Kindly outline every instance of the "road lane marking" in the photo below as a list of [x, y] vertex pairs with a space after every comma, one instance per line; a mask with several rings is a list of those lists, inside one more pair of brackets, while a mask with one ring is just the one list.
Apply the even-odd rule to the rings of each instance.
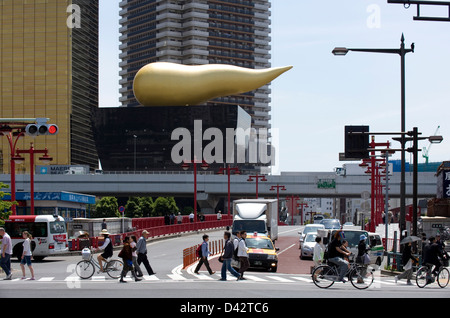
[[293, 244], [291, 245], [285, 249], [277, 253], [277, 255], [279, 255], [283, 253], [289, 249], [296, 245], [297, 244]]

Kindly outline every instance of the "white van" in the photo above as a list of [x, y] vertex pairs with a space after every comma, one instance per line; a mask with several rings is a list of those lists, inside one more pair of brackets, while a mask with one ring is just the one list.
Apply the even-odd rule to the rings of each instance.
[[385, 250], [383, 245], [382, 240], [380, 235], [376, 233], [369, 233], [368, 242], [367, 242], [370, 248], [369, 255], [371, 260], [371, 264], [375, 264], [379, 266], [382, 264], [384, 257], [384, 252]]
[[[384, 247], [383, 247], [380, 235], [376, 233], [370, 233], [364, 230], [347, 229], [343, 229], [344, 234], [345, 238], [343, 238], [349, 242], [349, 250], [356, 256], [358, 252], [358, 245], [360, 241], [360, 237], [363, 233], [367, 237], [366, 242], [367, 248], [369, 249], [368, 253], [370, 257], [371, 264], [381, 265], [384, 257]], [[324, 245], [328, 244], [331, 238], [337, 230], [319, 230], [318, 233], [323, 239]]]

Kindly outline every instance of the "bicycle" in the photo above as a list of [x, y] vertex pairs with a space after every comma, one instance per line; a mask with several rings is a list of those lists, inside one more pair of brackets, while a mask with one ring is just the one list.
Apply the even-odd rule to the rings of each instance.
[[433, 270], [436, 266], [432, 264], [425, 264], [420, 267], [417, 271], [416, 276], [416, 283], [419, 288], [423, 288], [427, 285], [437, 281], [439, 287], [444, 288], [448, 285], [450, 278], [450, 273], [448, 269], [442, 265], [440, 267], [437, 275], [434, 274]]
[[[365, 289], [369, 288], [372, 284], [374, 280], [373, 272], [375, 269], [370, 266], [365, 266], [355, 263], [354, 256], [350, 262], [350, 267], [347, 271], [345, 276], [348, 276], [351, 283], [355, 288], [360, 289]], [[314, 283], [317, 287], [325, 289], [330, 287], [338, 280], [339, 276], [339, 269], [338, 265], [328, 262], [331, 265], [324, 264], [319, 266], [314, 269], [312, 275], [312, 279]]]
[[[89, 253], [82, 254], [83, 259], [77, 263], [76, 268], [76, 273], [80, 278], [85, 279], [92, 277], [95, 272], [95, 268], [101, 269], [97, 260], [93, 256], [93, 250], [89, 248]], [[103, 267], [103, 272], [105, 272], [112, 278], [117, 279], [119, 278], [123, 268], [123, 261], [116, 259], [106, 260], [106, 264]]]

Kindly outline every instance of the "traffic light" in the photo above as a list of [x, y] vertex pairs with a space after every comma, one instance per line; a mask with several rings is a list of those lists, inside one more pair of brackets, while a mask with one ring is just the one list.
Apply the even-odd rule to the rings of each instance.
[[30, 124], [26, 126], [25, 131], [26, 135], [30, 136], [47, 135], [56, 135], [58, 132], [58, 126], [54, 124]]
[[345, 159], [365, 159], [369, 158], [369, 153], [367, 149], [369, 148], [369, 126], [345, 126]]

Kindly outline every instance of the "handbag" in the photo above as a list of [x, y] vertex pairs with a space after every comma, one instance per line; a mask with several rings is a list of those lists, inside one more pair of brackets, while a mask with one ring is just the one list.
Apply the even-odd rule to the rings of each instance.
[[218, 259], [219, 262], [222, 263], [223, 263], [223, 255], [220, 255]]
[[363, 258], [363, 264], [366, 265], [370, 264], [371, 260], [370, 262], [370, 256], [366, 253], [365, 253], [362, 258]]

